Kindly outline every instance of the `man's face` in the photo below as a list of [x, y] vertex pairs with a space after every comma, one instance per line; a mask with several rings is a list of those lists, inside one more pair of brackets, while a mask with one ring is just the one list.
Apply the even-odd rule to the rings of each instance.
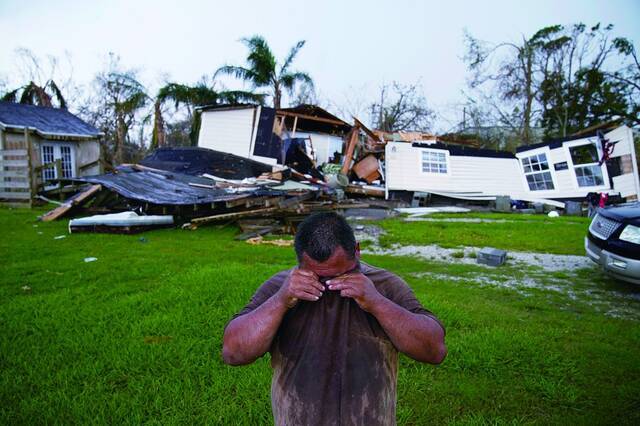
[[338, 246], [327, 260], [323, 262], [320, 262], [313, 259], [304, 252], [300, 264], [300, 268], [314, 272], [319, 277], [321, 282], [323, 283], [327, 280], [344, 274], [352, 271], [358, 268], [360, 253], [359, 244], [356, 244], [355, 256], [351, 256], [346, 253], [342, 247]]

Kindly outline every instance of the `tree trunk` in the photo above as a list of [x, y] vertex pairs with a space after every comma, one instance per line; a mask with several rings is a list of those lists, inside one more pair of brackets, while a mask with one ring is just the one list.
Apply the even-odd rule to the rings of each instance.
[[526, 58], [525, 81], [525, 105], [523, 121], [523, 127], [522, 136], [524, 144], [526, 145], [531, 143], [531, 120], [533, 97], [532, 88], [533, 80], [532, 71], [533, 53], [530, 46], [526, 46]]
[[126, 124], [124, 119], [125, 118], [118, 114], [116, 121], [117, 121], [115, 155], [114, 157], [116, 165], [122, 164], [124, 157], [124, 147], [127, 131]]
[[281, 108], [281, 91], [279, 86], [276, 82], [274, 85], [274, 97], [273, 101], [274, 107], [276, 110]]
[[161, 104], [159, 101], [156, 101], [154, 105], [154, 126], [151, 144], [151, 148], [155, 148], [164, 147], [166, 143], [166, 135], [163, 116], [162, 117]]

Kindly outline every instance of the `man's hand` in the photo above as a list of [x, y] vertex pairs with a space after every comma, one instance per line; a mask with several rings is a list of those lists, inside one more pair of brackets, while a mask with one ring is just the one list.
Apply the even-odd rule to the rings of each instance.
[[372, 308], [384, 298], [377, 290], [371, 280], [361, 273], [349, 273], [327, 281], [329, 290], [333, 290], [340, 291], [341, 297], [348, 297], [354, 299], [361, 309], [370, 312]]
[[318, 277], [314, 272], [296, 268], [291, 273], [281, 288], [278, 293], [288, 308], [294, 307], [297, 303], [299, 299], [310, 301], [317, 301], [322, 295], [325, 289], [323, 285], [319, 282]]

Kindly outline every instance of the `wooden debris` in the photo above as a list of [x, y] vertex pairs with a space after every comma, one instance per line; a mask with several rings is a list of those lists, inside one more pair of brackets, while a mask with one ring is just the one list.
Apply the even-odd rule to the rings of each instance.
[[377, 197], [385, 197], [385, 189], [382, 187], [365, 186], [355, 185], [352, 184], [345, 187], [344, 192], [354, 194], [367, 195]]
[[282, 247], [288, 247], [294, 245], [294, 240], [290, 239], [284, 239], [265, 240], [263, 237], [259, 236], [258, 237], [247, 239], [246, 242], [253, 245], [272, 245]]
[[102, 189], [102, 185], [91, 185], [88, 189], [84, 191], [79, 193], [65, 202], [65, 203], [46, 213], [40, 217], [40, 220], [45, 221], [52, 221], [62, 217], [70, 212], [74, 207], [78, 206], [87, 201], [96, 194]]
[[267, 207], [269, 208], [256, 209], [237, 212], [220, 214], [211, 216], [196, 218], [191, 220], [191, 224], [195, 225], [199, 225], [210, 222], [219, 221], [244, 217], [259, 216], [268, 214], [274, 212], [279, 208], [276, 207]]
[[235, 237], [236, 240], [241, 240], [241, 241], [257, 237], [260, 237], [267, 234], [271, 232], [275, 229], [275, 226], [268, 226], [266, 227], [258, 228], [258, 229], [251, 231], [245, 232]]
[[375, 156], [370, 154], [365, 157], [354, 165], [352, 169], [358, 178], [363, 179], [370, 183], [380, 178], [379, 168], [379, 164], [378, 160]]
[[347, 175], [351, 167], [351, 161], [353, 160], [353, 156], [359, 137], [359, 127], [356, 125], [351, 131], [344, 158], [341, 171], [342, 174]]

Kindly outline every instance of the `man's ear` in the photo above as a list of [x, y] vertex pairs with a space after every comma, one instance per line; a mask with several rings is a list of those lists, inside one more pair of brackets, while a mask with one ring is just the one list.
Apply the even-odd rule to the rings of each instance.
[[361, 251], [359, 242], [356, 242], [355, 249], [355, 256], [358, 261], [360, 258]]

